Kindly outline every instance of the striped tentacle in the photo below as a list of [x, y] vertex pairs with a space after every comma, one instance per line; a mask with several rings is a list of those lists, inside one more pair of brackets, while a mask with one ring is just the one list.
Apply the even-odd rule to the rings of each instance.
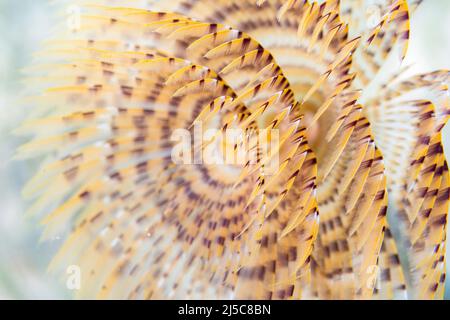
[[387, 300], [403, 300], [407, 298], [406, 285], [401, 264], [396, 245], [395, 240], [389, 228], [387, 228], [385, 234], [378, 261], [377, 268], [373, 270], [378, 279], [374, 289], [374, 299]]
[[[369, 85], [376, 77], [392, 52], [398, 52], [398, 62], [402, 61], [406, 54], [408, 46], [410, 34], [410, 12], [407, 0], [384, 0], [377, 3], [373, 3], [366, 1], [353, 1], [343, 0], [340, 7], [343, 20], [349, 23], [350, 31], [352, 36], [361, 36], [363, 44], [355, 51], [353, 69], [357, 74], [355, 84], [359, 87], [364, 87]], [[414, 9], [417, 6], [413, 4]]]

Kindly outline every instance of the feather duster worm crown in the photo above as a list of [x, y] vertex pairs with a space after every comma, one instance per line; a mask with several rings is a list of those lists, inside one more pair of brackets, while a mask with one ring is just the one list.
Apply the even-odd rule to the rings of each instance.
[[[421, 1], [383, 0], [377, 8], [380, 17], [372, 27], [367, 25], [365, 1], [247, 0], [100, 1], [72, 1], [80, 10], [80, 26], [64, 31], [49, 42], [28, 80], [37, 91], [32, 103], [36, 112], [17, 132], [35, 136], [18, 150], [17, 158], [46, 156], [41, 168], [23, 190], [26, 197], [34, 200], [28, 214], [43, 216], [45, 239], [65, 234], [65, 240], [49, 269], [61, 275], [69, 265], [78, 265], [82, 273], [79, 297], [152, 299], [159, 298], [328, 299], [415, 298], [430, 299], [443, 297], [445, 277], [445, 239], [449, 194], [449, 178], [440, 135], [449, 113], [448, 70], [404, 78], [402, 70], [391, 72], [384, 82], [374, 82], [388, 56], [405, 57], [409, 36], [409, 15]], [[242, 140], [230, 145], [234, 149], [256, 130], [277, 130], [277, 145], [271, 156], [261, 152], [263, 146], [248, 138], [257, 160], [240, 164], [174, 163], [172, 133], [180, 128], [192, 133], [196, 122], [222, 133], [232, 128], [243, 130]], [[278, 166], [269, 173], [267, 168], [272, 156], [278, 157]], [[208, 143], [222, 145], [222, 139], [215, 135]], [[395, 232], [390, 231], [386, 216], [397, 225]], [[398, 248], [405, 253], [400, 260]]]

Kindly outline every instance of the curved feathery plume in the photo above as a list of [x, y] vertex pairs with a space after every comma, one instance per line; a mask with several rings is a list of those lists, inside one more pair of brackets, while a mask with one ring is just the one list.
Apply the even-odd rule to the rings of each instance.
[[[422, 1], [391, 1], [384, 11], [379, 7], [383, 17], [374, 30], [369, 32], [359, 29], [360, 34], [369, 34], [369, 47], [365, 50], [356, 50], [354, 70], [356, 74], [355, 83], [370, 88], [364, 91], [361, 101], [364, 105], [364, 110], [373, 127], [375, 139], [385, 158], [390, 202], [390, 216], [395, 225], [395, 234], [398, 246], [404, 254], [403, 263], [407, 271], [405, 275], [409, 298], [430, 299], [443, 297], [445, 277], [445, 243], [449, 193], [447, 164], [443, 151], [441, 132], [448, 119], [450, 101], [448, 88], [449, 72], [445, 70], [414, 76], [404, 76], [408, 68], [402, 68], [397, 71], [380, 72], [391, 54], [405, 56], [409, 34], [409, 14], [419, 6]], [[351, 13], [357, 2], [342, 1], [349, 7], [344, 12]], [[389, 274], [395, 273], [395, 263], [389, 271], [384, 270], [384, 277], [389, 279]], [[363, 19], [350, 14], [356, 25], [362, 24]], [[403, 280], [396, 279], [395, 288], [404, 288]], [[354, 31], [359, 28], [349, 28]]]
[[[379, 6], [365, 7], [365, 1], [337, 0], [176, 0], [170, 1], [76, 0], [82, 11], [80, 28], [49, 41], [28, 81], [40, 92], [33, 100], [37, 111], [17, 132], [36, 136], [33, 140], [19, 149], [17, 158], [45, 156], [42, 168], [24, 189], [25, 196], [35, 200], [28, 214], [44, 216], [44, 239], [63, 234], [68, 236], [49, 269], [60, 273], [69, 265], [78, 264], [85, 273], [79, 297], [124, 298], [365, 299], [442, 298], [445, 275], [445, 232], [449, 195], [448, 170], [441, 143], [441, 132], [449, 113], [448, 72], [440, 71], [404, 79], [399, 72], [379, 82], [386, 59], [395, 54], [401, 62], [407, 51], [409, 36], [409, 15], [421, 1], [383, 0]], [[243, 163], [203, 163], [200, 158], [207, 150], [215, 150], [214, 157], [234, 159], [246, 145]], [[174, 151], [179, 147], [172, 138], [182, 128], [182, 150], [193, 148], [193, 153], [182, 152], [183, 162], [174, 162]], [[232, 129], [239, 129], [242, 134], [230, 143], [223, 136]], [[215, 133], [195, 141], [198, 125]], [[263, 144], [254, 136], [259, 130], [267, 134]], [[380, 16], [366, 21], [372, 7]], [[280, 160], [275, 168], [270, 167], [274, 158]], [[397, 222], [388, 227], [387, 216]], [[272, 154], [263, 151], [274, 144]]]
[[340, 20], [338, 3], [334, 0], [321, 3], [302, 1], [262, 1], [258, 3], [251, 1], [225, 1], [222, 7], [213, 1], [180, 1], [179, 6], [171, 5], [174, 10], [201, 20], [213, 21], [237, 26], [250, 34], [272, 53], [289, 80], [301, 105], [300, 109], [308, 122], [307, 135], [318, 160], [318, 202], [321, 219], [319, 236], [313, 256], [317, 267], [326, 277], [319, 285], [322, 289], [312, 288], [311, 297], [326, 298], [370, 298], [373, 292], [373, 285], [367, 285], [371, 266], [376, 265], [386, 222], [385, 216], [387, 205], [386, 183], [382, 157], [374, 143], [369, 124], [357, 102], [360, 92], [350, 87], [355, 76], [349, 71], [352, 66], [352, 54], [360, 43], [360, 37], [349, 38], [347, 25]]
[[353, 68], [357, 75], [355, 81], [355, 85], [363, 88], [368, 86], [371, 81], [378, 73], [390, 54], [393, 53], [398, 56], [397, 62], [401, 62], [405, 57], [408, 47], [410, 35], [409, 9], [407, 0], [384, 0], [377, 4], [379, 5], [369, 4], [365, 1], [342, 1], [341, 11], [344, 15], [343, 19], [351, 25], [351, 34], [361, 36], [363, 44], [355, 53]]
[[368, 117], [372, 122], [376, 139], [385, 157], [391, 202], [391, 218], [399, 224], [394, 232], [398, 235], [399, 247], [407, 253], [405, 263], [409, 270], [406, 275], [409, 296], [419, 299], [442, 298], [445, 279], [445, 251], [446, 229], [449, 195], [448, 168], [443, 151], [441, 132], [449, 113], [449, 102], [448, 88], [449, 72], [441, 71], [392, 81], [379, 92], [381, 96], [372, 97], [366, 104]]
[[[71, 232], [49, 268], [57, 272], [72, 264], [78, 264], [84, 272], [79, 296], [146, 298], [300, 298], [303, 285], [309, 276], [309, 261], [318, 227], [315, 193], [316, 183], [316, 159], [308, 146], [298, 104], [287, 80], [269, 52], [244, 32], [221, 24], [198, 22], [177, 14], [131, 9], [85, 5], [83, 13], [83, 27], [75, 33], [50, 42], [45, 55], [51, 57], [52, 67], [43, 66], [47, 88], [34, 102], [52, 110], [22, 125], [19, 132], [36, 134], [34, 140], [18, 149], [18, 157], [24, 158], [45, 154], [49, 157], [43, 167], [25, 188], [25, 196], [37, 198], [29, 214], [48, 213], [44, 219], [46, 238], [58, 235], [70, 225]], [[186, 163], [174, 164], [171, 151], [175, 147], [170, 135], [178, 129], [195, 131], [197, 121], [206, 129], [242, 129], [258, 156], [256, 164], [194, 164]], [[277, 129], [281, 138], [275, 152], [280, 159], [280, 167], [270, 175], [266, 172], [269, 161], [252, 140], [251, 129]], [[215, 135], [207, 144], [221, 145], [227, 141]], [[39, 71], [35, 71], [36, 77], [29, 80], [42, 82]], [[200, 150], [207, 148], [201, 140]]]
[[374, 290], [374, 299], [386, 300], [390, 300], [394, 299], [399, 300], [403, 300], [407, 298], [406, 286], [401, 264], [399, 255], [397, 252], [397, 247], [392, 234], [389, 228], [386, 228], [377, 266], [379, 269], [377, 273], [377, 283]]

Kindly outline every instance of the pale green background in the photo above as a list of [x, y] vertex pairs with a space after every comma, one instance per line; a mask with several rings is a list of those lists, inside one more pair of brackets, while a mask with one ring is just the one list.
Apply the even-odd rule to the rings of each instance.
[[[54, 21], [53, 9], [46, 0], [0, 0], [0, 150], [1, 154], [0, 171], [0, 299], [29, 299], [68, 298], [72, 295], [61, 282], [46, 273], [46, 266], [52, 254], [59, 244], [58, 240], [39, 244], [40, 229], [36, 221], [23, 218], [25, 204], [20, 197], [20, 189], [33, 170], [34, 163], [15, 162], [9, 161], [20, 140], [8, 134], [18, 125], [25, 111], [15, 101], [24, 89], [20, 81], [22, 68], [30, 64], [31, 54], [38, 49], [41, 42], [48, 36]], [[450, 69], [450, 0], [425, 0], [422, 6], [413, 17], [410, 49], [406, 61], [414, 64], [414, 69], [419, 72], [445, 68]], [[445, 141], [446, 153], [450, 156], [450, 131], [448, 127], [445, 131]], [[447, 297], [450, 298], [450, 290], [447, 290]]]

